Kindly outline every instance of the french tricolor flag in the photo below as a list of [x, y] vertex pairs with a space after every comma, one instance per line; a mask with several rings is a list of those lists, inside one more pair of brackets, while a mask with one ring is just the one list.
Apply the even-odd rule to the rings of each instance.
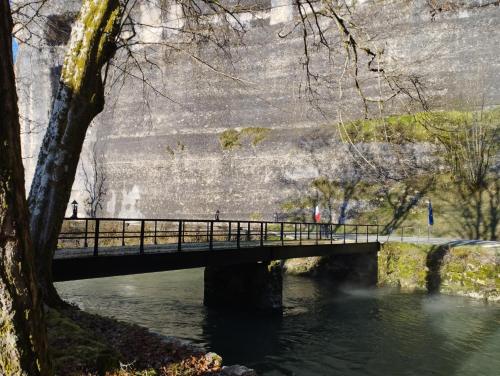
[[320, 222], [321, 217], [319, 205], [318, 204], [315, 208], [314, 216], [315, 222]]

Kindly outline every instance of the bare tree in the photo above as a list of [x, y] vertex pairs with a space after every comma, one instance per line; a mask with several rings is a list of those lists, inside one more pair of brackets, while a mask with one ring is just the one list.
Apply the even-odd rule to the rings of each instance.
[[[352, 200], [356, 200], [360, 198], [363, 191], [364, 184], [361, 183], [361, 176], [356, 175], [351, 178], [337, 181], [326, 179], [328, 178], [322, 177], [316, 179], [312, 182], [312, 186], [319, 191], [321, 195], [320, 202], [327, 207], [329, 217], [328, 219], [329, 223], [334, 223], [333, 214], [333, 208], [336, 202], [339, 206], [339, 219], [345, 219], [347, 215], [347, 207]], [[340, 227], [340, 223], [337, 223], [336, 229]]]
[[500, 116], [497, 111], [486, 111], [481, 104], [468, 103], [470, 110], [451, 116], [445, 113], [429, 113], [422, 121], [423, 126], [438, 140], [446, 160], [451, 178], [451, 189], [460, 198], [459, 202], [451, 197], [451, 204], [461, 215], [458, 220], [465, 235], [472, 239], [489, 238], [493, 240], [497, 239], [499, 191], [499, 170], [498, 166], [500, 133]]
[[91, 218], [96, 218], [98, 211], [103, 209], [103, 204], [107, 191], [107, 184], [106, 182], [107, 178], [106, 169], [103, 161], [104, 157], [98, 146], [98, 141], [92, 143], [88, 157], [88, 166], [82, 158], [82, 171], [84, 188], [87, 195], [85, 202], [87, 215]]
[[378, 187], [378, 195], [383, 197], [383, 201], [376, 204], [380, 206], [386, 206], [389, 210], [390, 219], [384, 225], [380, 234], [389, 234], [397, 228], [402, 225], [407, 218], [412, 209], [416, 207], [422, 200], [435, 186], [435, 177], [431, 176], [420, 176], [390, 185], [383, 185]]
[[[219, 69], [197, 53], [193, 43], [211, 43], [222, 55], [231, 56], [231, 42], [240, 39], [246, 30], [240, 16], [258, 10], [241, 2], [230, 2], [185, 0], [144, 2], [168, 12], [170, 6], [175, 6], [176, 17], [158, 25], [144, 23], [134, 15], [138, 0], [111, 0], [99, 1], [83, 0], [80, 12], [72, 29], [46, 134], [41, 147], [29, 197], [31, 216], [31, 230], [37, 257], [37, 267], [44, 299], [48, 305], [63, 304], [52, 284], [51, 275], [52, 256], [55, 249], [87, 129], [93, 118], [103, 110], [106, 85], [119, 85], [126, 78], [137, 79], [142, 83], [143, 95], [147, 98], [146, 90], [152, 91], [155, 95], [168, 96], [156, 87], [148, 77], [147, 70], [161, 72], [157, 59], [163, 56], [157, 51], [172, 51], [183, 54], [214, 71], [243, 84], [243, 80]], [[323, 97], [324, 92], [315, 87], [313, 83], [324, 83], [328, 93], [332, 92], [331, 82], [338, 81], [336, 89], [342, 97], [344, 77], [349, 77], [360, 96], [366, 114], [370, 102], [379, 106], [400, 94], [419, 99], [410, 89], [418, 89], [418, 78], [405, 79], [402, 75], [394, 75], [383, 63], [383, 50], [371, 48], [369, 36], [352, 16], [352, 8], [347, 1], [323, 1], [295, 0], [299, 17], [291, 31], [300, 30], [303, 36], [303, 59], [306, 81], [306, 90], [312, 101]], [[366, 96], [361, 84], [361, 71], [387, 83], [376, 98]], [[323, 73], [314, 69], [312, 50], [317, 48], [324, 49], [326, 58], [335, 67], [340, 66], [340, 70]], [[143, 41], [137, 36], [146, 30], [176, 37]], [[36, 22], [37, 7], [32, 7], [30, 15]], [[338, 54], [344, 64], [333, 64]], [[287, 32], [280, 34], [286, 38]]]
[[[146, 53], [148, 44], [136, 40], [138, 27], [149, 27], [139, 24], [133, 17], [137, 0], [112, 0], [100, 1], [84, 0], [78, 18], [73, 26], [47, 130], [41, 147], [29, 197], [31, 216], [30, 226], [34, 242], [39, 282], [46, 305], [55, 306], [64, 305], [52, 283], [52, 258], [75, 176], [85, 135], [91, 120], [103, 110], [105, 87], [111, 69], [116, 74], [112, 77], [114, 83], [125, 77], [139, 79], [143, 84], [143, 88], [149, 88], [161, 95], [148, 81], [141, 63], [145, 63], [154, 68], [157, 64]], [[241, 25], [231, 9], [217, 2], [208, 1], [200, 2], [186, 0], [177, 3], [185, 20], [179, 30], [195, 39], [206, 39], [223, 47], [227, 46], [224, 30], [241, 30]], [[186, 40], [182, 39], [176, 46], [165, 42], [162, 47], [182, 51]], [[204, 63], [197, 55], [189, 54], [194, 60]], [[215, 19], [221, 23], [216, 27], [210, 26]], [[120, 55], [113, 59], [118, 50]], [[137, 56], [144, 56], [141, 61]]]
[[30, 226], [37, 258], [36, 262], [39, 281], [44, 299], [48, 305], [55, 306], [64, 304], [54, 287], [52, 281], [52, 260], [67, 204], [69, 198], [87, 129], [91, 121], [104, 107], [104, 83], [102, 69], [112, 57], [116, 49], [115, 45], [123, 10], [118, 0], [96, 1], [84, 0], [77, 22], [73, 27], [67, 54], [62, 69], [59, 88], [53, 103], [53, 108], [46, 134], [41, 147], [28, 201], [31, 214]]
[[24, 174], [21, 157], [20, 130], [13, 64], [11, 31], [13, 26], [8, 0], [0, 0], [0, 112], [2, 116], [0, 123], [0, 297], [0, 375], [21, 375], [32, 376], [52, 374], [52, 368], [48, 353], [47, 337], [40, 293], [36, 281], [33, 247], [30, 238], [28, 216], [24, 185]]

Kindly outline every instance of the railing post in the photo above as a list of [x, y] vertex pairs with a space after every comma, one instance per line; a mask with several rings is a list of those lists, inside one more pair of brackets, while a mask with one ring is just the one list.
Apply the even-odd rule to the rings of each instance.
[[144, 252], [144, 241], [145, 225], [145, 221], [143, 220], [141, 220], [141, 225], [140, 242], [140, 254], [143, 254]]
[[379, 239], [379, 226], [377, 223], [376, 228], [376, 240], [378, 243]]
[[210, 237], [209, 232], [210, 224], [211, 223], [207, 222], [206, 231], [206, 235], [207, 243], [209, 243], [209, 235]]
[[284, 243], [284, 224], [282, 221], [280, 224], [280, 234], [281, 244], [283, 247]]
[[251, 241], [251, 229], [250, 222], [248, 222], [247, 225], [247, 241]]
[[343, 242], [345, 245], [346, 241], [346, 226], [344, 222], [343, 227]]
[[367, 225], [366, 228], [367, 232], [366, 230], [366, 241], [368, 244], [369, 240], [369, 225]]
[[266, 242], [268, 239], [268, 224], [266, 221], [265, 226], [265, 238], [264, 238]]
[[185, 243], [185, 229], [186, 225], [185, 222], [183, 222], [181, 227], [182, 229], [182, 243]]
[[355, 225], [355, 242], [358, 243], [358, 225]]
[[297, 223], [295, 223], [294, 226], [294, 239], [296, 242], [297, 238]]
[[122, 246], [125, 246], [125, 219], [122, 223]]
[[178, 223], [178, 251], [180, 252], [182, 248], [183, 232], [183, 224], [182, 220], [179, 220]]
[[88, 246], [88, 239], [87, 241], [88, 233], [88, 219], [86, 219], [85, 222], [85, 228], [84, 243], [84, 247], [87, 248]]
[[239, 250], [240, 246], [240, 223], [238, 220], [237, 225], [237, 247]]
[[322, 226], [321, 224], [317, 225], [319, 226], [319, 239], [322, 240]]
[[99, 233], [100, 221], [101, 220], [97, 219], [95, 221], [94, 241], [94, 249], [93, 256], [98, 256], [98, 251]]
[[307, 240], [310, 240], [310, 225], [311, 224], [307, 223]]
[[401, 240], [403, 243], [404, 233], [404, 226], [402, 226], [401, 229]]
[[154, 244], [157, 245], [157, 222], [155, 219], [154, 224]]
[[319, 238], [318, 233], [318, 225], [316, 222], [315, 226], [316, 234], [316, 245], [318, 245], [318, 236]]
[[299, 244], [302, 245], [302, 223], [300, 223], [299, 226]]
[[263, 247], [264, 240], [263, 235], [264, 237], [263, 226], [264, 228], [263, 223], [263, 222], [261, 222], [260, 225], [260, 246]]
[[232, 230], [231, 232], [232, 224], [230, 220], [229, 222], [228, 235], [228, 239], [226, 240], [231, 241], [231, 234]]
[[212, 221], [210, 221], [210, 225], [209, 242], [209, 250], [212, 250], [213, 248], [213, 228], [214, 222]]
[[330, 229], [330, 244], [333, 244], [333, 226], [330, 222], [329, 231]]

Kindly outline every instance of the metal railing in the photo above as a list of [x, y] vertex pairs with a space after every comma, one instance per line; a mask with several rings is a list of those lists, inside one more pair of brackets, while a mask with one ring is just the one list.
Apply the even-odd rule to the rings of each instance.
[[93, 255], [97, 257], [100, 249], [105, 249], [137, 247], [139, 253], [143, 254], [146, 250], [160, 247], [178, 251], [209, 248], [208, 250], [228, 248], [261, 247], [268, 245], [293, 245], [374, 242], [379, 240], [379, 225], [322, 223], [306, 222], [285, 222], [226, 220], [160, 219], [105, 218], [65, 218], [59, 237], [58, 249], [88, 249], [93, 250]]
[[431, 231], [429, 227], [423, 228], [420, 226], [411, 225], [411, 226], [406, 225], [402, 225], [390, 230], [384, 235], [380, 235], [385, 242], [392, 241], [399, 241], [403, 242], [409, 240], [419, 242], [423, 242], [431, 240]]

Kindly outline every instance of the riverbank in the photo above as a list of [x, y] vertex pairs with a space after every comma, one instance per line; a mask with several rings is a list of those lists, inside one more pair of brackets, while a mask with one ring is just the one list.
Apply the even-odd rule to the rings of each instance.
[[[385, 319], [405, 326], [415, 310], [422, 309], [422, 316], [453, 306], [453, 311], [470, 303], [473, 311], [486, 309], [481, 303], [445, 302], [424, 298], [427, 294], [386, 295], [387, 289], [353, 290], [346, 295], [341, 290], [339, 295], [330, 295], [337, 283], [332, 276], [348, 275], [365, 284], [392, 287], [404, 291], [440, 292], [444, 294], [471, 297], [490, 302], [499, 301], [499, 249], [494, 247], [463, 246], [451, 245], [437, 247], [428, 245], [405, 243], [385, 243], [381, 248], [377, 256], [352, 258], [340, 263], [334, 257], [287, 260], [284, 264], [285, 273], [312, 276], [325, 276], [326, 280], [306, 279], [289, 276], [284, 286], [285, 306], [284, 319], [265, 320], [250, 316], [213, 314], [203, 307], [203, 270], [183, 271], [70, 282], [58, 285], [63, 296], [85, 310], [74, 307], [58, 312], [48, 312], [49, 336], [58, 375], [79, 376], [105, 375], [109, 376], [256, 375], [253, 371], [243, 368], [223, 367], [221, 358], [216, 354], [205, 351], [203, 347], [219, 351], [232, 361], [247, 364], [261, 371], [267, 369], [260, 359], [269, 360], [268, 355], [276, 352], [274, 333], [288, 333], [292, 342], [302, 338], [309, 338], [302, 346], [310, 346], [310, 324], [333, 317], [331, 333], [342, 331], [346, 322], [353, 319], [352, 332], [365, 325], [364, 316], [373, 325], [370, 318], [390, 315]], [[401, 307], [412, 304], [411, 314], [401, 323], [383, 306], [398, 305], [398, 300], [405, 300]], [[173, 334], [192, 339], [202, 346], [196, 347], [174, 338], [162, 336], [154, 333]], [[297, 319], [307, 328], [296, 337]], [[286, 366], [290, 369], [302, 369], [296, 359]], [[142, 325], [129, 324], [104, 316], [112, 316]], [[314, 315], [322, 313], [324, 303], [329, 314], [318, 318]], [[465, 325], [461, 315], [454, 333]], [[311, 352], [316, 355], [326, 345], [322, 343]], [[345, 337], [339, 336], [337, 346], [345, 346]], [[380, 334], [388, 331], [385, 325], [373, 339], [379, 340]], [[290, 353], [286, 352], [276, 358], [289, 360]], [[426, 336], [433, 328], [420, 328]], [[495, 337], [491, 346], [496, 350], [498, 343]], [[490, 318], [486, 313], [483, 318], [490, 326]], [[484, 342], [491, 331], [484, 329]], [[272, 364], [272, 368], [280, 367], [281, 361]], [[357, 344], [349, 344], [346, 348], [355, 349]], [[474, 367], [480, 367], [482, 362], [474, 362]], [[356, 304], [360, 298], [368, 303]], [[86, 311], [98, 313], [103, 316], [91, 314]], [[463, 317], [471, 317], [468, 311]], [[298, 359], [306, 356], [298, 353]], [[339, 366], [333, 363], [327, 367]]]
[[[376, 268], [370, 268], [372, 272], [376, 270], [376, 284], [380, 287], [384, 286], [397, 288], [403, 291], [420, 291], [470, 297], [491, 302], [500, 302], [500, 248], [474, 245], [447, 244], [438, 246], [434, 245], [392, 242], [382, 244], [378, 255]], [[284, 265], [285, 273], [304, 276], [321, 276], [336, 272], [338, 268], [336, 259], [328, 257], [313, 257], [311, 258], [287, 260]]]
[[140, 326], [85, 312], [76, 307], [70, 306], [61, 310], [50, 310], [46, 313], [49, 342], [55, 368], [55, 373], [60, 376], [199, 376], [203, 375], [218, 376], [254, 376], [256, 372], [241, 366], [222, 367], [222, 358], [218, 355], [204, 350], [175, 338], [158, 335]]
[[358, 376], [370, 374], [375, 376], [429, 374], [437, 376], [468, 376], [473, 375], [496, 376], [500, 365], [500, 333], [498, 326], [500, 311], [500, 304], [484, 304], [482, 300], [438, 294], [416, 293], [402, 293], [393, 288], [336, 288], [337, 284], [330, 278], [307, 278], [283, 275], [283, 300], [284, 310], [282, 316], [265, 317], [246, 312], [213, 311], [203, 306], [204, 286], [204, 269], [184, 270], [59, 283], [57, 287], [62, 297], [88, 312], [115, 318], [140, 325], [165, 336], [175, 336], [222, 355], [226, 364], [243, 364], [254, 369], [262, 376], [290, 375], [333, 375]]

